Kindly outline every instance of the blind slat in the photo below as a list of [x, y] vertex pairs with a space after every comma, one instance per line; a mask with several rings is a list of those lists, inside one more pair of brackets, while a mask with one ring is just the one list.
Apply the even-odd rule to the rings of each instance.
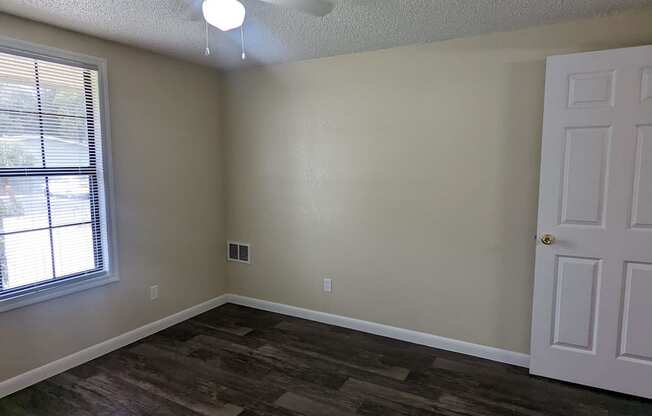
[[105, 211], [99, 204], [105, 200], [101, 151], [101, 125], [97, 70], [0, 52], [0, 297], [10, 292], [49, 284], [60, 279], [97, 273], [105, 268], [104, 245], [106, 240]]

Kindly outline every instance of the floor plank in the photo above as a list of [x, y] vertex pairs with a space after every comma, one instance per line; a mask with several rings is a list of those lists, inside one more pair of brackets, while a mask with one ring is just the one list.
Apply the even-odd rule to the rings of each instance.
[[11, 416], [314, 416], [395, 415], [418, 416], [652, 416], [651, 401], [530, 376], [525, 369], [301, 319], [234, 305], [227, 304], [0, 400], [0, 416]]

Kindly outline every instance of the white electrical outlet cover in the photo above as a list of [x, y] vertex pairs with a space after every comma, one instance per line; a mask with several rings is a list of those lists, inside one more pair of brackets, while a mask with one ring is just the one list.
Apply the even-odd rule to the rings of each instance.
[[150, 300], [156, 300], [158, 297], [158, 285], [155, 285], [150, 287]]

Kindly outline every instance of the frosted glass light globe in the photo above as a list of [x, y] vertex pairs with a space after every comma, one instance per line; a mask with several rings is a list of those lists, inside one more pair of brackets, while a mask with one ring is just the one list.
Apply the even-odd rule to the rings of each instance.
[[204, 17], [208, 23], [223, 31], [228, 31], [240, 27], [244, 21], [246, 12], [244, 5], [237, 0], [204, 0], [202, 7]]

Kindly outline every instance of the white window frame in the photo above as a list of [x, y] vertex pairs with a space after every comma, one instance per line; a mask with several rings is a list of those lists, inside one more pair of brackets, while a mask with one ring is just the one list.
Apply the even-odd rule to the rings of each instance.
[[115, 204], [113, 191], [112, 156], [111, 144], [107, 68], [107, 63], [106, 59], [36, 44], [2, 36], [0, 36], [0, 51], [11, 54], [90, 68], [98, 71], [98, 94], [100, 102], [100, 120], [102, 136], [102, 153], [104, 184], [104, 212], [106, 236], [106, 243], [103, 249], [105, 270], [97, 273], [58, 281], [46, 282], [40, 285], [13, 292], [8, 296], [0, 298], [0, 312], [22, 307], [119, 281], [115, 213]]

